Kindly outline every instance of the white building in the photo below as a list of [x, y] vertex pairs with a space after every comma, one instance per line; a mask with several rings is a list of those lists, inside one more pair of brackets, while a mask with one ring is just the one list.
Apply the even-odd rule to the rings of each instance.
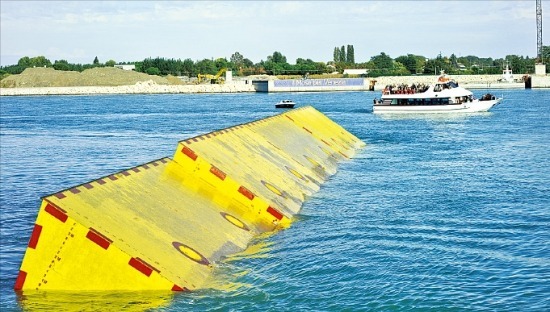
[[368, 71], [367, 69], [344, 69], [344, 70], [343, 74], [354, 75], [367, 75]]
[[135, 71], [135, 65], [129, 65], [131, 64], [126, 65], [118, 64], [113, 66], [116, 68], [119, 68], [125, 70], [130, 70]]

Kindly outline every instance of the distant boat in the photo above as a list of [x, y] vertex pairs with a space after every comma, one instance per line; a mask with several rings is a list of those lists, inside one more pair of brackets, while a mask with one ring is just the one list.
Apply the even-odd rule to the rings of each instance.
[[490, 94], [486, 94], [480, 99], [474, 98], [472, 92], [459, 86], [455, 81], [450, 80], [443, 72], [437, 82], [431, 85], [425, 85], [419, 84], [410, 86], [403, 84], [396, 86], [388, 86], [384, 89], [380, 100], [374, 99], [373, 113], [451, 113], [458, 112], [467, 113], [488, 111], [494, 106], [501, 102], [503, 98], [497, 98]]
[[510, 82], [515, 82], [512, 71], [507, 62], [505, 70], [504, 68], [503, 71], [502, 77], [499, 81], [512, 83]]
[[274, 107], [279, 108], [295, 108], [293, 107], [297, 104], [294, 101], [290, 100], [282, 100], [274, 105], [276, 106]]

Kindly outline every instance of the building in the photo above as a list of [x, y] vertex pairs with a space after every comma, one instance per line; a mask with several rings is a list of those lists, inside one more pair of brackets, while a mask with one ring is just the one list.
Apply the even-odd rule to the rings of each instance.
[[131, 64], [124, 65], [122, 64], [118, 64], [113, 66], [116, 68], [119, 68], [125, 70], [130, 70], [135, 71], [135, 65]]
[[368, 70], [366, 69], [344, 69], [344, 70], [343, 74], [346, 75], [346, 74], [351, 75], [366, 76], [368, 72]]

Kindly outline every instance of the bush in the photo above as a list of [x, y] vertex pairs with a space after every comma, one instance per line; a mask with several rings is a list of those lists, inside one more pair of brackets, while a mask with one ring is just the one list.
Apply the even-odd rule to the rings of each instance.
[[160, 76], [161, 73], [159, 69], [155, 67], [149, 67], [146, 71], [147, 74], [152, 75], [156, 75]]

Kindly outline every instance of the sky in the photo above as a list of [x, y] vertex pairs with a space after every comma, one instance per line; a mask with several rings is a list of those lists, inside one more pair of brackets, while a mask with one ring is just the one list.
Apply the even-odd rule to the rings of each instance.
[[[408, 54], [420, 55], [430, 58], [454, 54], [458, 57], [472, 55], [496, 59], [511, 55], [537, 57], [536, 0], [485, 1], [481, 0], [461, 1], [440, 0], [424, 1], [46, 1], [0, 0], [0, 66], [15, 65], [21, 57], [44, 56], [51, 61], [65, 60], [70, 63], [91, 64], [96, 56], [101, 63], [111, 60], [118, 62], [141, 61], [146, 58], [189, 59], [196, 61], [205, 59], [230, 58], [236, 51], [256, 64], [279, 51], [291, 65], [299, 58], [322, 62], [332, 61], [335, 47], [353, 45], [356, 63], [366, 62], [383, 52], [393, 58]], [[543, 0], [543, 45], [550, 45], [550, 36], [544, 30], [550, 23], [550, 0]]]

